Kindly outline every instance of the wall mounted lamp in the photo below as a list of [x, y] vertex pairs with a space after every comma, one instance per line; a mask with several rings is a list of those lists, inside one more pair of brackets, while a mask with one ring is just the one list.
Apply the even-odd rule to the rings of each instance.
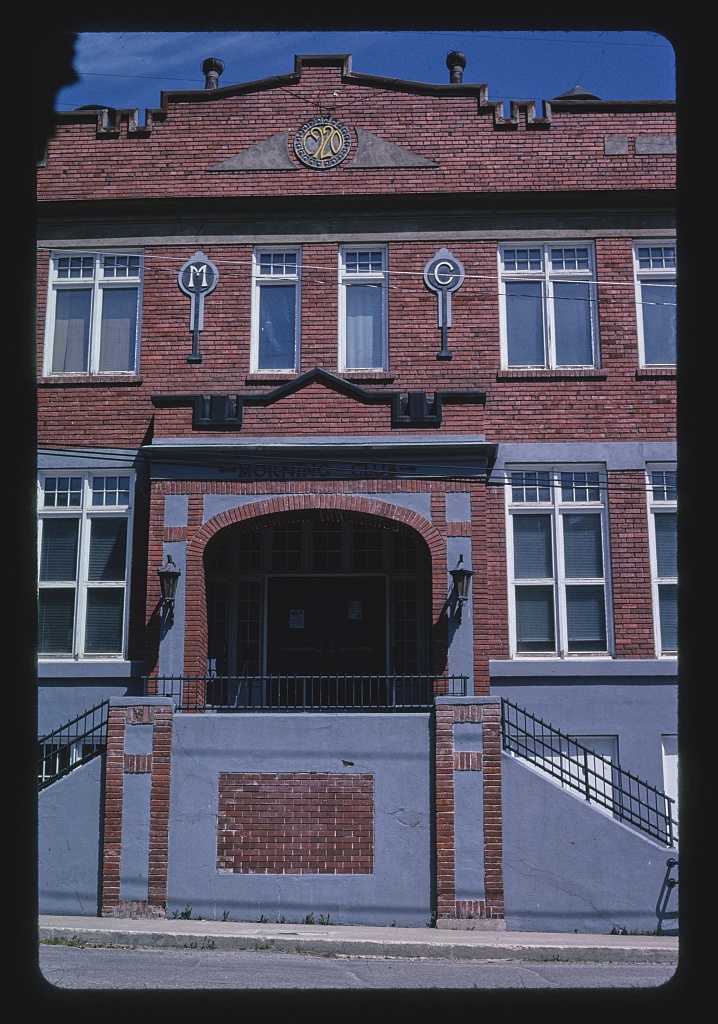
[[158, 570], [158, 574], [160, 581], [162, 607], [170, 620], [173, 616], [174, 604], [175, 600], [177, 585], [181, 572], [177, 567], [170, 555], [168, 555], [166, 563], [162, 568]]
[[454, 587], [454, 595], [457, 603], [456, 610], [458, 620], [461, 621], [463, 607], [468, 600], [469, 586], [471, 578], [474, 574], [474, 571], [464, 566], [463, 561], [463, 555], [460, 555], [459, 560], [455, 568], [451, 571]]

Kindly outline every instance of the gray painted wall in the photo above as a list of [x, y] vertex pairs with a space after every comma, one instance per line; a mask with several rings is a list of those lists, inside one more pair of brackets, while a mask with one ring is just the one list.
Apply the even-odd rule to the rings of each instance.
[[612, 928], [638, 932], [656, 930], [666, 934], [677, 933], [678, 890], [665, 887], [670, 873], [666, 861], [679, 855], [627, 828], [509, 755], [502, 754], [503, 862], [506, 930], [609, 934]]
[[101, 830], [100, 814], [104, 759], [98, 757], [75, 770], [39, 793], [38, 828], [39, 913], [81, 916], [100, 916], [100, 894]]
[[677, 687], [675, 677], [606, 677], [604, 682], [595, 678], [566, 676], [548, 680], [537, 678], [524, 679], [504, 678], [492, 680], [491, 691], [493, 696], [505, 698], [569, 736], [604, 735], [618, 736], [618, 754], [620, 765], [661, 790], [664, 784], [661, 735], [677, 734]]
[[76, 679], [60, 678], [42, 678], [38, 690], [38, 735], [42, 736], [63, 725], [107, 699], [142, 696], [143, 684], [140, 676], [130, 676], [126, 678], [101, 678], [85, 676]]
[[[193, 915], [207, 919], [258, 920], [301, 922], [309, 915], [330, 917], [331, 923], [424, 926], [430, 923], [432, 903], [431, 872], [430, 726], [428, 714], [291, 714], [175, 715], [171, 787], [171, 820], [169, 841], [168, 917], [191, 906]], [[274, 875], [218, 874], [216, 870], [216, 833], [219, 772], [288, 772], [375, 773], [375, 863], [372, 875]]]

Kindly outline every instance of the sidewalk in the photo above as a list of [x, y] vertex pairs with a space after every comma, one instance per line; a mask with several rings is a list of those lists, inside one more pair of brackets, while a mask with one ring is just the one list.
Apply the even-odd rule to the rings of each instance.
[[466, 931], [450, 929], [257, 923], [170, 919], [133, 919], [51, 916], [44, 915], [39, 917], [39, 940], [61, 939], [105, 946], [239, 950], [266, 950], [327, 955], [534, 961], [559, 960], [565, 961], [672, 964], [678, 964], [678, 937], [516, 932], [493, 930]]

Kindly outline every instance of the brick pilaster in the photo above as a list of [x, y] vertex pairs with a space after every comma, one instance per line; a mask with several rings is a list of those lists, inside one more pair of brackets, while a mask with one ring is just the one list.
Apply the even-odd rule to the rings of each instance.
[[[501, 708], [498, 702], [475, 703], [464, 700], [459, 703], [438, 703], [435, 710], [435, 761], [437, 926], [445, 926], [451, 921], [470, 919], [502, 920], [504, 915], [502, 856], [501, 755]], [[456, 859], [455, 850], [456, 817], [454, 775], [456, 771], [482, 772], [484, 819], [475, 826], [483, 832], [485, 899], [457, 900], [455, 876]], [[454, 725], [467, 722], [482, 724], [482, 751], [455, 751]]]
[[[102, 869], [102, 894], [101, 917], [157, 917], [166, 914], [167, 891], [170, 779], [173, 706], [165, 703], [159, 705], [130, 702], [111, 706], [108, 715]], [[121, 900], [123, 818], [127, 812], [125, 804], [125, 775], [151, 774], [150, 819], [148, 839], [149, 863], [147, 899]], [[150, 754], [125, 753], [126, 727], [136, 725], [152, 725], [152, 749]]]

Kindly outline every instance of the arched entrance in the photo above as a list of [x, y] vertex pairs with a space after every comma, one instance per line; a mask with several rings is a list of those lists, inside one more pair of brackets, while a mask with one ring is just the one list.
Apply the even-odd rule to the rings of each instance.
[[204, 559], [208, 636], [208, 698], [212, 704], [246, 706], [246, 701], [263, 706], [365, 706], [376, 701], [406, 703], [427, 683], [431, 608], [431, 558], [423, 537], [403, 523], [340, 509], [304, 510], [239, 521], [219, 531], [206, 545]]

